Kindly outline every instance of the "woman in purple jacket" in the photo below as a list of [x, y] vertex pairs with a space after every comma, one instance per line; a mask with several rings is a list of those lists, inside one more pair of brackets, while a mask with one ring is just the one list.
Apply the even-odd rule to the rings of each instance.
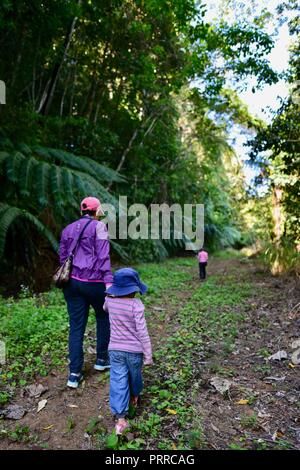
[[103, 215], [100, 202], [96, 197], [87, 197], [81, 203], [81, 218], [67, 226], [62, 232], [60, 244], [60, 259], [61, 265], [70, 254], [83, 228], [85, 229], [73, 259], [71, 278], [64, 290], [64, 294], [67, 304], [70, 325], [69, 342], [70, 373], [67, 385], [76, 389], [83, 378], [82, 370], [84, 361], [83, 342], [90, 305], [94, 308], [96, 314], [97, 332], [97, 359], [94, 368], [98, 370], [104, 370], [110, 368], [108, 353], [108, 345], [110, 337], [109, 316], [103, 309], [105, 298], [105, 290], [111, 285], [113, 277], [111, 271], [109, 251], [110, 245], [106, 225], [97, 219], [98, 215]]

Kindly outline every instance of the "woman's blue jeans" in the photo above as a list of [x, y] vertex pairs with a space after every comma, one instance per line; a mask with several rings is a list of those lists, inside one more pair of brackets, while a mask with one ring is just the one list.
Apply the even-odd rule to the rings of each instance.
[[84, 361], [83, 346], [84, 335], [88, 318], [89, 310], [91, 305], [95, 311], [97, 328], [97, 359], [108, 360], [108, 347], [110, 336], [109, 314], [103, 310], [103, 306], [105, 299], [105, 283], [85, 282], [79, 281], [71, 278], [64, 290], [64, 294], [68, 309], [70, 329], [69, 332], [69, 347], [70, 373], [81, 373]]
[[122, 351], [110, 350], [109, 353], [111, 369], [110, 370], [110, 405], [112, 413], [118, 418], [125, 417], [129, 410], [130, 396], [139, 396], [143, 388], [142, 373], [143, 357], [143, 353], [135, 353]]

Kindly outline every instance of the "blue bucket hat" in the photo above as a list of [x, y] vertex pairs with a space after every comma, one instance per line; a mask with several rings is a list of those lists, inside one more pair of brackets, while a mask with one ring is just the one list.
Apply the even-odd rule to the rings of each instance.
[[147, 286], [141, 282], [139, 275], [136, 271], [131, 268], [123, 268], [118, 270], [114, 273], [113, 280], [113, 284], [106, 291], [107, 294], [115, 296], [125, 296], [134, 292], [139, 292], [143, 295], [147, 290]]

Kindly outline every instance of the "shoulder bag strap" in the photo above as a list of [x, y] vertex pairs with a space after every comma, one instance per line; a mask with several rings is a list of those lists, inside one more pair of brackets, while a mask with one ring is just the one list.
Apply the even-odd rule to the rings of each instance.
[[79, 244], [83, 235], [84, 232], [87, 227], [94, 219], [90, 219], [86, 224], [81, 231], [77, 240], [75, 246], [72, 251], [70, 255], [70, 256], [74, 257], [75, 254], [79, 246]]

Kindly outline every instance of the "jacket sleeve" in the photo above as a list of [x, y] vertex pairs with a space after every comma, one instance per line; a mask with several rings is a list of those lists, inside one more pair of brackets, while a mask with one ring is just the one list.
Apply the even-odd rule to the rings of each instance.
[[103, 281], [107, 284], [112, 282], [113, 276], [111, 271], [110, 254], [110, 244], [106, 225], [102, 222], [98, 222], [96, 228], [96, 249], [99, 266]]
[[65, 236], [65, 230], [63, 230], [61, 237], [59, 249], [60, 264], [62, 265], [65, 260], [67, 259], [68, 255], [67, 239]]
[[150, 339], [144, 314], [144, 306], [141, 301], [138, 305], [136, 303], [134, 306], [134, 316], [136, 328], [136, 334], [139, 340], [142, 345], [144, 357], [144, 360], [148, 362], [152, 362], [152, 348]]

